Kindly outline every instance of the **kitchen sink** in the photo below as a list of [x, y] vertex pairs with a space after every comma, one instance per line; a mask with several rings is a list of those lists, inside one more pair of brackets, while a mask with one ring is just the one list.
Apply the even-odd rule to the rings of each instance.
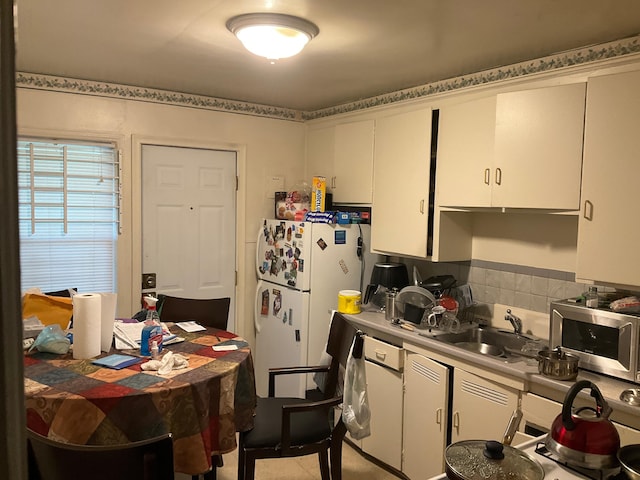
[[[523, 347], [529, 342], [540, 341], [536, 338], [525, 334], [516, 334], [515, 332], [491, 327], [474, 327], [463, 331], [454, 333], [442, 333], [433, 335], [431, 338], [466, 350], [481, 354], [504, 358], [515, 355], [533, 357], [538, 350], [534, 344], [533, 352], [527, 352]], [[546, 345], [541, 343], [540, 350]]]

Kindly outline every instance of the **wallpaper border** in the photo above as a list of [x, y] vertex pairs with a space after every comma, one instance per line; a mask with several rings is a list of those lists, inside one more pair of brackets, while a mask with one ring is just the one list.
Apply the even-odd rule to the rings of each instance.
[[84, 80], [25, 72], [16, 72], [16, 88], [36, 89], [106, 97], [165, 104], [204, 109], [301, 122], [420, 98], [470, 87], [483, 85], [545, 72], [557, 71], [564, 68], [617, 58], [640, 53], [640, 35], [594, 46], [585, 47], [533, 60], [431, 83], [367, 98], [333, 107], [307, 112], [278, 107], [156, 89]]

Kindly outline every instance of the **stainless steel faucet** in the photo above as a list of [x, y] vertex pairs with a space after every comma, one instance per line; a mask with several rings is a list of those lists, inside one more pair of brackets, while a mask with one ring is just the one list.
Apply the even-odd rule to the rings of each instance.
[[512, 325], [514, 329], [514, 333], [518, 335], [522, 333], [522, 323], [521, 319], [517, 316], [512, 314], [510, 309], [507, 309], [505, 317], [505, 320], [509, 321]]

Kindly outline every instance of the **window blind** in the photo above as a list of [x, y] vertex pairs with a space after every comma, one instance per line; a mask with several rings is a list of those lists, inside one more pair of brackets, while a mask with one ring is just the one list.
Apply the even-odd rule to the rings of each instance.
[[120, 224], [121, 175], [120, 156], [114, 144], [56, 141], [52, 140], [20, 138], [18, 144], [19, 215], [22, 289], [37, 287], [45, 291], [75, 288], [84, 292], [110, 292], [116, 290], [116, 250]]

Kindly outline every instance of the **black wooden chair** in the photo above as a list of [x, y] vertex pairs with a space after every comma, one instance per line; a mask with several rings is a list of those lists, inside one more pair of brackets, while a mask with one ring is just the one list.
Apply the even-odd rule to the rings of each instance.
[[[210, 299], [196, 299], [177, 297], [162, 294], [158, 294], [158, 308], [159, 316], [161, 321], [171, 321], [176, 322], [194, 320], [204, 326], [225, 330], [227, 329], [228, 320], [230, 305], [230, 298], [226, 297]], [[203, 475], [205, 480], [216, 480], [216, 469], [223, 466], [222, 455], [214, 455], [212, 458], [212, 470]], [[198, 480], [198, 476], [193, 475], [191, 480]]]
[[147, 440], [120, 445], [106, 446], [78, 445], [58, 442], [27, 429], [28, 473], [28, 480], [62, 480], [81, 479], [104, 480], [174, 480], [173, 447], [171, 434], [169, 434]]
[[[362, 354], [362, 339], [355, 328], [348, 323], [341, 315], [335, 314], [332, 321], [326, 351], [331, 357], [330, 365], [324, 366], [271, 369], [269, 373], [269, 398], [258, 398], [253, 430], [239, 434], [238, 471], [238, 480], [254, 480], [256, 459], [300, 456], [318, 453], [322, 480], [341, 480], [342, 442], [347, 429], [340, 418], [333, 422], [333, 409], [342, 402], [342, 385], [339, 389], [340, 366], [345, 366], [354, 337], [358, 339], [354, 353], [355, 357]], [[279, 398], [274, 396], [277, 376], [288, 374], [307, 374], [316, 372], [326, 372], [322, 400], [314, 401], [298, 398]]]
[[226, 330], [228, 321], [230, 302], [230, 298], [228, 297], [209, 299], [195, 299], [176, 297], [160, 294], [158, 310], [161, 321], [171, 321], [175, 322], [193, 320], [204, 326]]

